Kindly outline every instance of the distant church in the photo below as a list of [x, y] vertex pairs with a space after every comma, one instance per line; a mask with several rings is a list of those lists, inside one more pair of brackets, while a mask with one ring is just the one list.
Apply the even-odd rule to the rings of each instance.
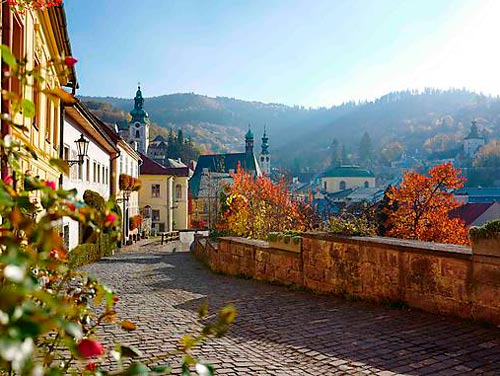
[[464, 140], [463, 145], [465, 157], [469, 159], [473, 159], [480, 148], [485, 145], [485, 139], [480, 134], [477, 126], [477, 122], [473, 119], [470, 132]]
[[192, 201], [191, 206], [192, 210], [190, 214], [195, 225], [199, 225], [202, 223], [209, 226], [213, 225], [220, 207], [219, 197], [225, 185], [232, 184], [232, 178], [231, 174], [237, 171], [238, 165], [245, 171], [254, 174], [254, 176], [259, 176], [263, 173], [269, 175], [271, 171], [271, 156], [269, 150], [268, 138], [265, 129], [262, 139], [261, 149], [258, 159], [254, 154], [254, 136], [250, 126], [245, 136], [245, 152], [239, 153], [214, 154], [208, 155], [201, 155], [197, 161], [196, 168], [189, 182], [189, 190]]

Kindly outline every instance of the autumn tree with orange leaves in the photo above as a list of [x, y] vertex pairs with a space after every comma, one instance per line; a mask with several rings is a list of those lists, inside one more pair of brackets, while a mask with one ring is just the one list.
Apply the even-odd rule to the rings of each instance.
[[285, 180], [275, 184], [266, 175], [255, 177], [252, 173], [246, 172], [239, 165], [237, 171], [233, 175], [234, 184], [227, 187], [225, 210], [217, 225], [218, 230], [228, 230], [231, 234], [259, 239], [265, 239], [270, 231], [281, 231], [294, 230], [303, 231], [308, 228], [307, 219], [307, 210], [296, 201], [290, 197]]
[[429, 170], [428, 175], [424, 175], [412, 172], [405, 173], [403, 181], [399, 188], [392, 187], [387, 194], [391, 204], [395, 204], [396, 209], [388, 212], [387, 224], [389, 229], [387, 235], [398, 238], [456, 244], [469, 244], [467, 236], [467, 230], [463, 221], [458, 218], [450, 218], [449, 212], [461, 205], [454, 197], [452, 191], [459, 188], [463, 187], [465, 180], [459, 169], [455, 169], [451, 163], [436, 166]]

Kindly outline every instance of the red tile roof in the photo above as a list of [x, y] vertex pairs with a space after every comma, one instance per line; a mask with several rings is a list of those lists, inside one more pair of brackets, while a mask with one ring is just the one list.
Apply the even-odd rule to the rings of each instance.
[[455, 209], [450, 212], [450, 216], [453, 218], [460, 218], [465, 221], [466, 226], [469, 226], [485, 212], [493, 203], [468, 203], [462, 206]]
[[156, 175], [177, 176], [189, 176], [189, 167], [174, 167], [168, 168], [152, 160], [141, 153], [141, 157], [144, 163], [140, 167], [140, 175]]

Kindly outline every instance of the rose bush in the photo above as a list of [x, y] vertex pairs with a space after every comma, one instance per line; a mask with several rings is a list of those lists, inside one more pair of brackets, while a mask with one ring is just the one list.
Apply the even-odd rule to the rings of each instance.
[[[41, 158], [29, 145], [16, 142], [10, 135], [5, 134], [0, 141], [0, 156], [3, 178], [0, 185], [0, 373], [42, 375], [83, 374], [127, 374], [170, 373], [170, 367], [148, 367], [145, 363], [135, 362], [124, 368], [121, 361], [125, 357], [139, 357], [139, 353], [132, 348], [118, 344], [110, 349], [104, 348], [98, 339], [97, 333], [100, 326], [105, 323], [116, 323], [117, 329], [128, 331], [135, 329], [135, 325], [127, 320], [119, 322], [115, 305], [119, 298], [113, 291], [89, 275], [68, 266], [68, 253], [59, 232], [59, 226], [63, 217], [68, 217], [92, 229], [95, 234], [106, 232], [111, 236], [119, 236], [114, 230], [118, 219], [113, 202], [107, 202], [99, 210], [78, 200], [75, 190], [63, 190], [53, 181], [42, 180], [29, 171], [22, 171], [20, 162]], [[213, 370], [210, 366], [201, 365], [190, 353], [192, 348], [209, 336], [219, 336], [224, 334], [235, 317], [234, 309], [226, 306], [219, 315], [217, 321], [203, 325], [200, 334], [194, 337], [184, 336], [179, 342], [178, 350], [166, 356], [181, 355], [183, 374], [189, 374], [191, 369]], [[14, 120], [34, 117], [34, 103], [14, 93], [3, 91], [2, 95], [8, 106], [2, 108], [2, 127], [26, 129], [23, 125]], [[27, 77], [43, 80], [39, 72], [27, 69], [27, 62], [17, 62], [6, 46], [0, 46], [2, 58], [10, 70], [4, 78], [16, 76], [26, 86], [29, 81]], [[102, 369], [102, 364], [109, 351], [119, 366], [117, 371], [110, 373]], [[59, 88], [47, 88], [42, 91], [51, 98], [63, 97], [67, 100], [68, 93]], [[64, 161], [50, 159], [50, 163], [66, 174], [69, 168]], [[209, 312], [204, 305], [199, 312], [199, 318], [205, 318]], [[50, 61], [50, 64], [65, 64], [64, 59]]]

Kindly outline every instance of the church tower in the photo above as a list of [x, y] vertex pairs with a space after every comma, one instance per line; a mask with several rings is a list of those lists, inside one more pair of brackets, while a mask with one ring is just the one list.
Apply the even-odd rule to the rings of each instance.
[[468, 136], [464, 140], [464, 150], [466, 157], [470, 159], [474, 158], [476, 153], [479, 148], [485, 145], [485, 140], [479, 133], [477, 123], [474, 119], [471, 124], [471, 130]]
[[270, 175], [271, 168], [270, 165], [270, 159], [268, 139], [265, 128], [264, 126], [264, 131], [262, 139], [261, 150], [261, 152], [259, 156], [259, 162], [262, 173], [268, 176]]
[[246, 154], [253, 154], [254, 142], [254, 137], [250, 127], [250, 124], [249, 127], [248, 131], [245, 136], [245, 150]]
[[137, 145], [137, 150], [141, 153], [147, 155], [149, 144], [149, 134], [150, 122], [148, 113], [143, 109], [144, 101], [141, 90], [140, 86], [139, 84], [134, 101], [134, 108], [130, 111], [131, 119], [129, 126], [128, 143], [131, 144], [135, 142]]

